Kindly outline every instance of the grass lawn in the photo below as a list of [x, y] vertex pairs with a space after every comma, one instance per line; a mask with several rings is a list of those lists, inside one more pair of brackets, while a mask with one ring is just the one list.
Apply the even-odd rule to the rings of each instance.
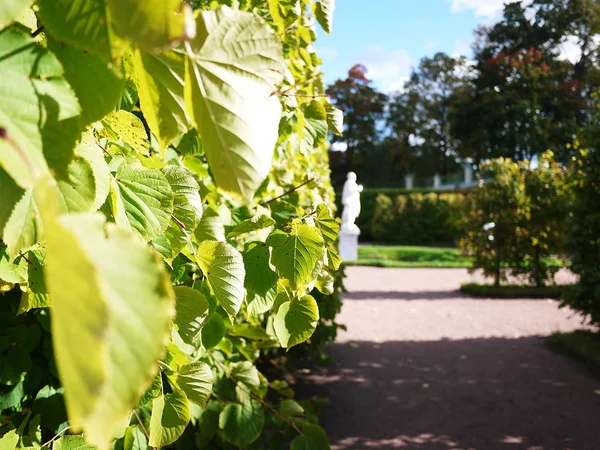
[[460, 250], [453, 248], [420, 247], [412, 246], [391, 246], [365, 245], [358, 248], [359, 260], [346, 262], [349, 265], [363, 265], [385, 267], [421, 267], [444, 268], [466, 268], [471, 266], [471, 258], [461, 256]]
[[586, 330], [576, 330], [575, 332], [563, 333], [558, 332], [551, 335], [547, 338], [546, 343], [555, 351], [565, 355], [584, 364], [587, 368], [600, 378], [600, 333]]
[[[469, 268], [472, 264], [472, 258], [463, 256], [458, 248], [446, 248], [414, 246], [370, 245], [361, 245], [358, 249], [358, 255], [359, 259], [356, 261], [345, 261], [346, 265], [372, 266], [379, 267], [420, 268]], [[552, 265], [562, 266], [563, 262], [558, 259], [549, 259], [548, 262]]]

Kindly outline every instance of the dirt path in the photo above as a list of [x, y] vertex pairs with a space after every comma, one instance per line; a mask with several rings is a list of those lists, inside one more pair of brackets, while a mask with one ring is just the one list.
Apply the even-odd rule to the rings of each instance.
[[421, 449], [432, 450], [457, 449], [600, 450], [600, 383], [594, 380], [579, 366], [547, 349], [541, 338], [557, 330], [570, 330], [580, 327], [580, 319], [568, 311], [558, 309], [555, 302], [542, 300], [473, 300], [455, 291], [461, 283], [475, 279], [462, 269], [390, 269], [349, 267], [347, 273], [345, 304], [338, 320], [349, 328], [329, 350], [338, 362], [324, 370], [313, 370], [305, 379], [305, 388], [312, 394], [329, 397], [330, 401], [323, 409], [322, 423], [337, 449]]

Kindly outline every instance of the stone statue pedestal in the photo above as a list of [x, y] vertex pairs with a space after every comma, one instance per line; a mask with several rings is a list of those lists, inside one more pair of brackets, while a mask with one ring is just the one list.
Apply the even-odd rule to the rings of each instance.
[[342, 228], [339, 234], [339, 254], [343, 261], [351, 261], [358, 260], [358, 236], [360, 235], [360, 231], [357, 227], [354, 229], [350, 229], [342, 227]]

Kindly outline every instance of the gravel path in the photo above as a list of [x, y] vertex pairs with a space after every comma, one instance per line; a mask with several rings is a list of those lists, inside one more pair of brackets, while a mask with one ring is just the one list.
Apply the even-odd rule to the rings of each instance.
[[[478, 279], [462, 269], [393, 269], [349, 267], [347, 271], [345, 303], [338, 321], [349, 327], [328, 350], [337, 359], [334, 365], [302, 375], [303, 392], [330, 398], [330, 402], [323, 408], [322, 422], [336, 449], [367, 449], [560, 450], [600, 450], [600, 383], [591, 378], [581, 367], [547, 349], [542, 338], [557, 330], [571, 330], [581, 327], [580, 319], [567, 310], [559, 310], [555, 302], [543, 300], [509, 300], [471, 299], [455, 291], [461, 283]], [[567, 281], [569, 275], [561, 272], [559, 280]]]

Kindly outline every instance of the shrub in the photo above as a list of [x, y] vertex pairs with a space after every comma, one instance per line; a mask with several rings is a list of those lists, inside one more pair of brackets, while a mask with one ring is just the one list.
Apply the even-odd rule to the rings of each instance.
[[336, 335], [342, 277], [335, 244], [339, 225], [335, 217], [326, 150], [328, 131], [340, 132], [342, 114], [323, 97], [319, 60], [313, 45], [316, 22], [329, 31], [332, 8], [315, 11], [288, 2], [208, 0], [190, 2], [154, 0], [84, 1], [13, 1], [10, 8], [0, 7], [0, 223], [0, 426], [0, 448], [182, 448], [328, 448], [327, 438], [307, 404], [294, 400], [294, 393], [284, 380], [266, 376], [265, 365], [285, 349], [298, 348], [307, 353], [317, 352]]
[[590, 322], [596, 325], [600, 325], [600, 179], [600, 152], [596, 150], [582, 151], [574, 163], [570, 175], [570, 183], [569, 198], [571, 199], [570, 212], [566, 229], [566, 246], [571, 259], [570, 269], [579, 276], [579, 284], [565, 294], [562, 305], [567, 305], [589, 318]]
[[401, 193], [391, 197], [382, 193], [377, 195], [371, 226], [371, 236], [375, 242], [409, 245], [455, 245], [460, 236], [459, 220], [463, 213], [465, 205], [465, 193], [423, 192], [414, 192], [412, 193]]
[[580, 362], [590, 370], [595, 376], [600, 378], [600, 336], [597, 332], [593, 332], [588, 330], [577, 330], [572, 332], [566, 333], [556, 332], [549, 336], [546, 341], [547, 345], [555, 351]]
[[535, 168], [523, 170], [523, 179], [526, 202], [522, 234], [525, 258], [524, 265], [516, 269], [515, 273], [521, 273], [526, 274], [531, 282], [539, 287], [552, 280], [559, 267], [549, 263], [549, 256], [564, 254], [565, 219], [568, 213], [566, 168], [562, 165], [553, 160], [553, 152], [549, 151], [541, 155]]
[[527, 276], [531, 282], [540, 287], [553, 278], [558, 266], [550, 263], [551, 257], [563, 251], [564, 222], [566, 214], [566, 189], [565, 170], [552, 159], [553, 154], [549, 152], [542, 155], [536, 168], [531, 168], [528, 162], [517, 162], [504, 158], [492, 160], [482, 165], [479, 172], [480, 186], [470, 195], [470, 206], [461, 222], [464, 234], [460, 246], [466, 254], [474, 258], [473, 270], [482, 269], [485, 276], [493, 277], [496, 287], [510, 274]]

